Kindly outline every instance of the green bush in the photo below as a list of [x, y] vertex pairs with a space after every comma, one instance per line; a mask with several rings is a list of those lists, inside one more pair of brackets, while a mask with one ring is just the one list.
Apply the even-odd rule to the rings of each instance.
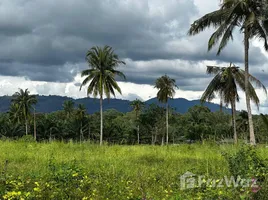
[[267, 173], [267, 165], [265, 164], [265, 160], [264, 160], [258, 155], [256, 151], [256, 147], [243, 145], [238, 151], [237, 153], [233, 154], [223, 154], [228, 164], [229, 169], [232, 176], [236, 177], [240, 176], [242, 178], [254, 178], [260, 180], [258, 181], [263, 181]]

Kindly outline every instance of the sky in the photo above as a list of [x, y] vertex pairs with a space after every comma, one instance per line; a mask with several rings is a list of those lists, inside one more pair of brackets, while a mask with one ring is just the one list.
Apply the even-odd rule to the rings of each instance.
[[[187, 32], [194, 20], [218, 8], [220, 1], [214, 0], [83, 0], [0, 0], [0, 95], [11, 95], [20, 88], [24, 89], [29, 88], [32, 94], [49, 95], [58, 95], [79, 98], [86, 97], [86, 88], [79, 90], [82, 80], [80, 72], [89, 67], [85, 61], [86, 52], [95, 45], [101, 46], [108, 45], [113, 47], [119, 58], [125, 61], [127, 65], [118, 67], [126, 76], [127, 80], [123, 82], [119, 80], [119, 84], [122, 90], [122, 95], [117, 94], [116, 98], [132, 100], [136, 99], [147, 100], [156, 96], [157, 91], [153, 86], [156, 79], [165, 74], [175, 79], [179, 88], [176, 92], [175, 98], [185, 98], [189, 100], [199, 99], [212, 77], [206, 74], [206, 65], [228, 66], [231, 61], [243, 69], [243, 41], [242, 34], [238, 31], [234, 33], [234, 38], [223, 51], [220, 56], [216, 56], [216, 48], [209, 52], [207, 50], [207, 42], [213, 30], [208, 30], [196, 36], [188, 36]], [[268, 69], [266, 65], [268, 54], [263, 50], [261, 40], [252, 40], [250, 46], [250, 73], [260, 79], [268, 87]], [[268, 101], [266, 95], [258, 90], [261, 103], [259, 111], [256, 106], [252, 107], [254, 113], [268, 113]], [[237, 106], [238, 110], [246, 109], [244, 93], [240, 93], [240, 101]], [[219, 103], [219, 99], [215, 99], [214, 103]]]

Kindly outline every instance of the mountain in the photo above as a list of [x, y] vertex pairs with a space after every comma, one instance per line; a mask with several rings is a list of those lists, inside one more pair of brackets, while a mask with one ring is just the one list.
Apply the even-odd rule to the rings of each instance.
[[[47, 113], [62, 110], [62, 106], [64, 101], [69, 100], [73, 100], [77, 106], [77, 104], [85, 104], [87, 111], [91, 114], [99, 111], [99, 99], [89, 98], [73, 99], [69, 97], [55, 96], [57, 95], [47, 96], [41, 96], [37, 95], [38, 103], [36, 106], [36, 112]], [[116, 99], [111, 99], [109, 100], [105, 99], [103, 103], [103, 110], [111, 109], [115, 109], [121, 112], [128, 112], [132, 110], [130, 105], [130, 101], [126, 100]], [[200, 101], [198, 100], [189, 101], [189, 100], [181, 98], [173, 99], [169, 100], [169, 105], [177, 111], [175, 112], [183, 113], [187, 112], [189, 108], [195, 105], [200, 105]], [[2, 96], [0, 99], [0, 112], [7, 112], [10, 104], [11, 98], [10, 96]], [[220, 109], [218, 104], [210, 103], [203, 104], [208, 107], [212, 112], [218, 111]], [[165, 106], [159, 102], [155, 97], [145, 102], [147, 106], [154, 103], [160, 106]], [[228, 112], [231, 111], [228, 109], [224, 109]]]

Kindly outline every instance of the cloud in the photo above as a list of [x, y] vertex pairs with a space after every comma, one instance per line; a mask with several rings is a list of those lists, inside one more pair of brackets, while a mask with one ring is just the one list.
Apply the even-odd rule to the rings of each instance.
[[[212, 77], [205, 74], [206, 65], [217, 65], [226, 66], [229, 62], [233, 62], [243, 68], [243, 37], [238, 31], [234, 33], [234, 40], [229, 43], [220, 56], [216, 56], [216, 46], [211, 52], [207, 52], [207, 42], [213, 30], [208, 30], [194, 37], [187, 36], [187, 32], [192, 22], [203, 15], [218, 8], [219, 1], [211, 0], [171, 0], [167, 1], [161, 0], [105, 0], [100, 1], [92, 0], [34, 0], [18, 0], [14, 1], [6, 0], [1, 0], [0, 5], [0, 64], [1, 90], [0, 94], [11, 93], [16, 91], [18, 87], [28, 87], [32, 92], [42, 94], [52, 94], [75, 97], [84, 97], [86, 93], [84, 87], [80, 93], [79, 88], [81, 80], [79, 72], [88, 67], [85, 58], [86, 50], [95, 45], [111, 45], [120, 58], [125, 60], [127, 65], [119, 68], [127, 75], [127, 82], [119, 79], [123, 94], [120, 98], [131, 99], [140, 98], [145, 99], [155, 96], [156, 91], [152, 86], [157, 78], [165, 74], [175, 79], [179, 89], [177, 93], [179, 97], [192, 98], [199, 98]], [[261, 41], [252, 41], [250, 49], [250, 72], [266, 84], [268, 72], [266, 69], [267, 53], [263, 51]], [[263, 96], [262, 102], [266, 101]]]
[[[205, 60], [215, 60], [227, 62], [243, 62], [242, 40], [235, 40], [223, 53], [221, 57], [215, 56], [215, 51], [208, 53], [206, 51], [207, 42], [210, 30], [196, 37], [190, 37], [186, 35], [194, 16], [199, 18], [209, 8], [214, 8], [218, 5], [211, 0], [204, 4], [197, 0], [171, 0], [167, 1], [159, 0], [117, 0], [113, 1], [107, 0], [100, 1], [90, 0], [52, 0], [40, 1], [20, 0], [16, 1], [2, 0], [0, 11], [0, 75], [21, 76], [34, 80], [54, 82], [70, 82], [78, 72], [76, 66], [85, 62], [85, 52], [94, 45], [111, 45], [122, 58], [134, 61], [140, 61], [171, 60], [182, 60], [198, 62]], [[251, 47], [251, 63], [257, 64], [266, 62], [266, 57], [262, 56], [259, 47]], [[151, 78], [144, 77], [139, 83], [149, 82]], [[162, 71], [167, 70], [166, 66], [162, 66]]]

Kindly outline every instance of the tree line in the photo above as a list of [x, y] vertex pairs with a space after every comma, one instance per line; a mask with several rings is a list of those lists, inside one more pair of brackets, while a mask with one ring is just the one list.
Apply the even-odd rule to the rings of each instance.
[[[148, 105], [139, 100], [131, 102], [133, 110], [127, 113], [122, 113], [114, 109], [103, 111], [103, 141], [112, 144], [145, 144], [162, 145], [166, 143], [166, 107], [154, 104]], [[32, 138], [35, 131], [37, 141], [54, 141], [52, 140], [67, 141], [72, 140], [78, 142], [90, 141], [94, 143], [99, 143], [100, 139], [100, 111], [91, 115], [87, 114], [85, 106], [81, 104], [76, 105], [70, 100], [64, 102], [61, 110], [51, 113], [32, 113], [28, 116], [27, 123], [27, 134]], [[231, 115], [220, 111], [212, 112], [206, 107], [200, 105], [190, 108], [186, 114], [177, 113], [174, 109], [168, 107], [169, 127], [169, 143], [173, 144], [183, 143], [202, 142], [207, 140], [219, 142], [233, 142], [233, 140], [227, 140], [233, 137], [233, 130], [231, 120]], [[11, 109], [9, 112], [0, 114], [0, 132], [2, 139], [7, 138], [17, 139], [22, 137], [26, 134], [23, 113], [19, 115]], [[249, 131], [247, 111], [236, 113], [236, 122], [238, 134], [238, 139], [244, 141], [249, 139], [248, 131]], [[268, 124], [263, 121], [268, 119], [264, 116], [264, 120], [258, 115], [252, 117], [255, 124], [255, 129], [257, 142], [264, 143], [268, 142], [267, 132]]]

